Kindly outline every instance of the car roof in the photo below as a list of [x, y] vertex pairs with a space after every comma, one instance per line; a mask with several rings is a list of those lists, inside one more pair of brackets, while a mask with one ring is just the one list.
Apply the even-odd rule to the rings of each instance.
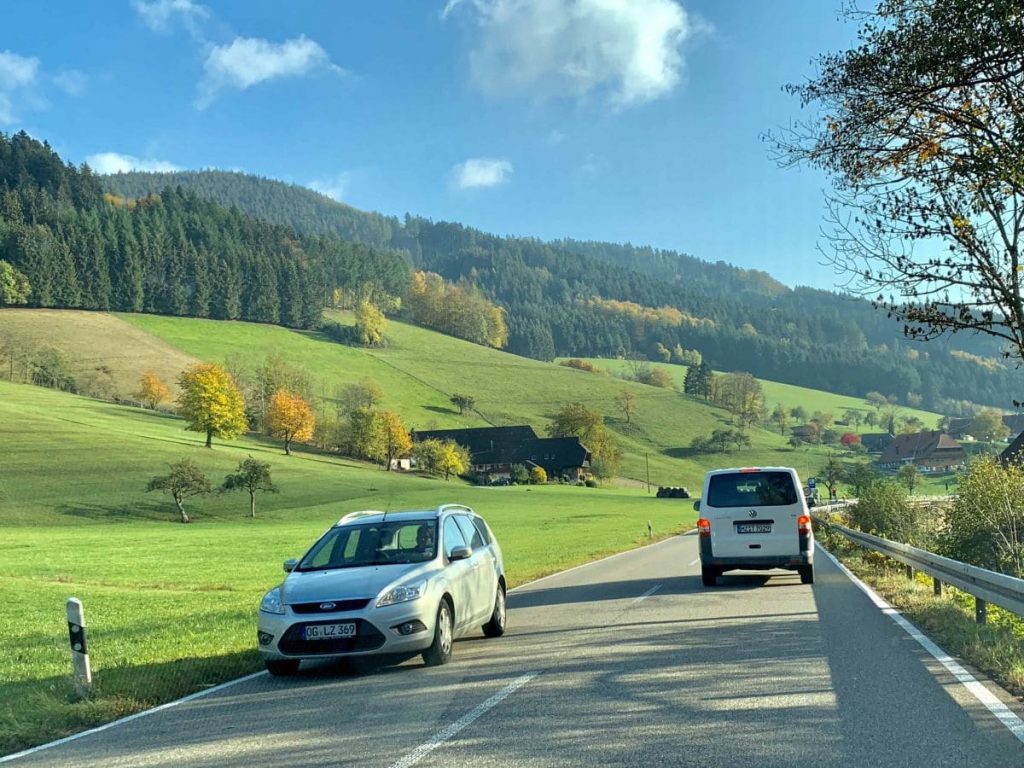
[[472, 515], [476, 514], [469, 506], [458, 504], [443, 504], [433, 509], [383, 511], [379, 510], [362, 510], [349, 513], [338, 520], [334, 527], [357, 524], [376, 523], [387, 521], [404, 521], [437, 519], [449, 512], [460, 512]]
[[774, 466], [762, 466], [760, 467], [743, 467], [727, 468], [712, 470], [707, 473], [707, 476], [723, 474], [738, 474], [743, 473], [766, 472], [770, 471], [775, 472], [787, 472], [796, 474], [796, 470], [792, 467]]

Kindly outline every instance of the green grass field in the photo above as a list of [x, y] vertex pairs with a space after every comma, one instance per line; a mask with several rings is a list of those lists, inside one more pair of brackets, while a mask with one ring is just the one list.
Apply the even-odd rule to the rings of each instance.
[[[810, 416], [816, 411], [829, 412], [839, 421], [846, 410], [856, 410], [866, 415], [873, 408], [863, 399], [783, 383], [759, 379], [763, 389], [765, 402], [770, 412], [778, 403], [788, 410], [799, 406], [804, 408]], [[584, 358], [615, 377], [624, 378], [631, 374], [631, 361], [617, 359], [595, 358]], [[650, 366], [665, 370], [671, 375], [676, 387], [681, 389], [688, 369], [683, 365], [651, 362]], [[940, 417], [938, 413], [900, 406], [899, 415], [919, 417], [929, 428], [934, 428]], [[878, 431], [863, 424], [859, 432]]]
[[[200, 434], [186, 432], [181, 419], [28, 386], [0, 382], [0, 433], [7, 447], [0, 475], [0, 663], [0, 755], [259, 669], [253, 638], [256, 605], [264, 591], [281, 580], [281, 561], [300, 554], [331, 522], [352, 509], [426, 507], [452, 501], [470, 504], [489, 520], [505, 550], [510, 581], [514, 584], [647, 541], [647, 520], [659, 538], [691, 527], [696, 515], [685, 500], [657, 500], [636, 489], [562, 486], [482, 488], [387, 472], [367, 465], [303, 452], [287, 457], [277, 445], [247, 438], [202, 449]], [[143, 492], [147, 478], [165, 471], [167, 463], [190, 455], [216, 483], [249, 453], [269, 461], [281, 494], [259, 497], [257, 519], [249, 520], [245, 495], [215, 495], [187, 505], [195, 523], [180, 525], [169, 497]], [[96, 682], [93, 696], [79, 701], [70, 686], [64, 602], [73, 595], [85, 603]]]

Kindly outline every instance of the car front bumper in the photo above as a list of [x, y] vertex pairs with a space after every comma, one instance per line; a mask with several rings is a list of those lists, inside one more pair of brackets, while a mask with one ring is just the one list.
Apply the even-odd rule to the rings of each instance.
[[[436, 617], [436, 606], [430, 607], [423, 599], [396, 605], [335, 614], [296, 614], [286, 605], [286, 614], [273, 614], [260, 611], [257, 624], [258, 651], [268, 660], [338, 657], [417, 653], [427, 648], [433, 640]], [[310, 625], [341, 624], [354, 622], [357, 631], [353, 637], [309, 640], [305, 639], [305, 628]], [[412, 628], [406, 635], [401, 631], [403, 626]]]

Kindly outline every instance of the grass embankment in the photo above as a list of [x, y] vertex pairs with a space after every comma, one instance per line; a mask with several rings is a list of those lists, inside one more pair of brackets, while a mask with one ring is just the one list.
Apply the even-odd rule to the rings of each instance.
[[944, 585], [942, 597], [934, 597], [931, 577], [918, 572], [913, 580], [907, 578], [902, 564], [878, 554], [867, 551], [842, 537], [818, 531], [822, 543], [850, 569], [905, 615], [907, 619], [938, 643], [945, 651], [960, 658], [992, 679], [1018, 698], [1024, 699], [1024, 619], [994, 605], [988, 605], [988, 623], [983, 625], [975, 621], [973, 596]]
[[[0, 478], [0, 714], [0, 755], [164, 701], [259, 668], [254, 646], [255, 609], [263, 592], [281, 580], [281, 561], [300, 554], [331, 522], [352, 509], [426, 507], [453, 500], [471, 505], [488, 519], [502, 543], [513, 584], [645, 542], [650, 519], [657, 538], [692, 526], [695, 515], [686, 501], [654, 499], [641, 492], [618, 488], [589, 489], [566, 486], [482, 488], [386, 472], [360, 463], [312, 454], [283, 455], [278, 445], [248, 438], [203, 449], [201, 435], [185, 432], [179, 419], [33, 387], [0, 382], [0, 436], [7, 447]], [[216, 483], [248, 453], [270, 462], [281, 494], [259, 496], [256, 520], [249, 520], [245, 494], [207, 497], [187, 505], [195, 523], [181, 526], [169, 497], [142, 492], [148, 478], [165, 471], [167, 463], [189, 455]], [[78, 701], [70, 683], [64, 601], [72, 595], [84, 600], [96, 684], [92, 697]]]

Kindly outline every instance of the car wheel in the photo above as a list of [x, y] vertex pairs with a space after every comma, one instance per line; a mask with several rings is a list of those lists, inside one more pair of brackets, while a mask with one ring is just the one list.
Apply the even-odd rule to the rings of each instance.
[[701, 571], [702, 584], [706, 587], [712, 587], [717, 585], [718, 573], [714, 567], [702, 566]]
[[451, 659], [454, 633], [454, 624], [451, 606], [447, 600], [443, 598], [438, 609], [433, 642], [428, 649], [423, 652], [422, 656], [426, 666], [437, 666], [445, 664]]
[[300, 660], [291, 659], [275, 660], [265, 660], [266, 670], [273, 676], [288, 676], [293, 675], [298, 671], [300, 664]]
[[808, 565], [802, 565], [798, 567], [798, 570], [802, 584], [814, 584], [814, 568], [812, 563]]
[[499, 583], [496, 592], [495, 603], [490, 620], [483, 627], [483, 632], [486, 637], [491, 638], [499, 637], [504, 634], [506, 626], [506, 596], [504, 587]]

